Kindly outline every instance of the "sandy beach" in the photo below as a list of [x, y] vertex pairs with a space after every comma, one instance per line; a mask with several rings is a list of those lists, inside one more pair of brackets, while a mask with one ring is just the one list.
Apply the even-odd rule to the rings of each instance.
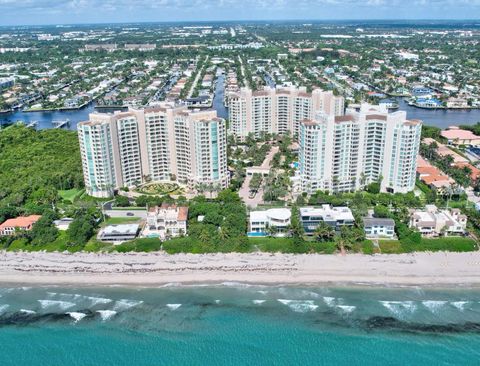
[[36, 252], [32, 253], [2, 251], [0, 255], [0, 283], [9, 283], [68, 285], [140, 285], [151, 286], [173, 283], [189, 284], [235, 282], [271, 284], [325, 284], [330, 283], [361, 284], [410, 285], [480, 285], [480, 252], [466, 253], [423, 253], [392, 255], [378, 255], [370, 256], [357, 254], [345, 255], [300, 255], [257, 253], [251, 254], [206, 254], [202, 255], [186, 254], [170, 255], [163, 253], [135, 253], [119, 254], [79, 253], [73, 254]]

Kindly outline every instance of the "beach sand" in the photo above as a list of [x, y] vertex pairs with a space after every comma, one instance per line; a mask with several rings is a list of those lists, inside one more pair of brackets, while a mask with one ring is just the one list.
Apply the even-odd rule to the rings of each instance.
[[9, 252], [1, 251], [0, 256], [0, 283], [15, 283], [55, 285], [134, 285], [155, 286], [169, 283], [190, 284], [209, 284], [227, 282], [235, 282], [265, 284], [300, 284], [304, 285], [335, 284], [433, 285], [480, 285], [480, 252], [462, 253], [423, 253], [392, 255], [363, 255], [359, 254], [339, 255], [321, 255], [317, 254], [301, 255], [260, 253], [244, 254], [233, 253], [225, 254], [184, 254], [170, 255], [163, 253], [78, 253], [74, 254], [34, 252]]

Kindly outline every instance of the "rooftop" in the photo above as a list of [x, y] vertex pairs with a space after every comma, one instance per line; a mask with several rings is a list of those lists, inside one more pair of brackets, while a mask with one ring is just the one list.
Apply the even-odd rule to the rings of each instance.
[[321, 208], [309, 207], [304, 207], [300, 208], [300, 213], [302, 217], [307, 216], [322, 217], [324, 221], [335, 220], [354, 221], [353, 215], [351, 211], [348, 207], [334, 207], [327, 204], [323, 204]]
[[139, 225], [137, 224], [119, 224], [117, 225], [110, 225], [106, 226], [103, 230], [103, 234], [106, 235], [136, 235], [137, 231], [138, 231]]
[[23, 217], [19, 217], [7, 220], [2, 224], [0, 226], [0, 230], [1, 230], [7, 227], [27, 227], [37, 222], [41, 217], [40, 215], [31, 215], [29, 216]]
[[289, 209], [285, 208], [273, 208], [275, 209], [270, 209], [263, 211], [254, 211], [250, 212], [250, 220], [253, 221], [265, 221], [268, 219], [279, 220], [284, 221], [289, 220], [291, 216], [291, 212]]
[[364, 226], [395, 226], [395, 223], [393, 219], [389, 218], [374, 218], [364, 217], [363, 220]]
[[469, 140], [480, 139], [480, 137], [476, 135], [472, 132], [468, 130], [464, 130], [457, 128], [450, 128], [450, 129], [442, 131], [441, 130], [441, 135], [446, 138], [450, 140], [457, 140], [455, 139], [464, 140]]

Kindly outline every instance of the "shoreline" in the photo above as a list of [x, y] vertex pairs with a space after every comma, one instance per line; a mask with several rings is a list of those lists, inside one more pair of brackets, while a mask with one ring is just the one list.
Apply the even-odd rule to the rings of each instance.
[[147, 253], [121, 253], [117, 254], [83, 253], [70, 254], [35, 252], [4, 252], [0, 253], [0, 285], [13, 284], [36, 285], [100, 286], [149, 287], [168, 286], [223, 285], [230, 283], [249, 285], [311, 286], [320, 285], [336, 286], [403, 287], [417, 286], [450, 288], [457, 287], [480, 287], [480, 252], [458, 253], [422, 253], [391, 255], [373, 255], [351, 254], [347, 256], [311, 254], [302, 255], [261, 253], [247, 254], [232, 253], [226, 254], [185, 254], [169, 255], [161, 252]]

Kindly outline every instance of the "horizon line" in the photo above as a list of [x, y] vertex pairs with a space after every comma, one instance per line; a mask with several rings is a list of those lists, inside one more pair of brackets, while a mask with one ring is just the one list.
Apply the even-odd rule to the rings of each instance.
[[232, 19], [226, 20], [218, 20], [213, 19], [209, 20], [196, 20], [144, 21], [123, 21], [101, 22], [58, 23], [32, 24], [22, 24], [0, 25], [0, 28], [25, 27], [51, 27], [74, 26], [103, 25], [139, 24], [165, 24], [188, 23], [194, 24], [207, 23], [246, 23], [253, 22], [257, 23], [280, 22], [381, 22], [397, 22], [401, 21], [436, 22], [480, 22], [480, 18], [357, 18], [318, 18], [314, 19], [302, 18], [295, 18], [291, 19], [240, 19], [236, 20]]

